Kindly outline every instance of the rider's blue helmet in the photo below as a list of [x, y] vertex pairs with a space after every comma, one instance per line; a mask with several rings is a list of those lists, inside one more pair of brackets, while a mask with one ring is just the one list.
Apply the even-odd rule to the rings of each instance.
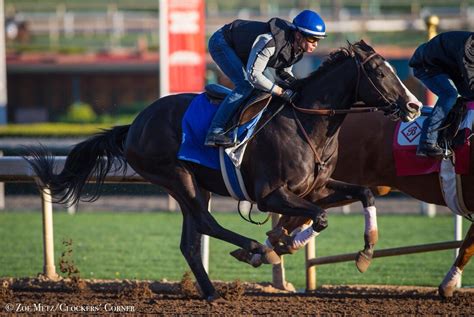
[[300, 32], [305, 36], [311, 36], [319, 38], [326, 38], [326, 28], [325, 24], [323, 20], [319, 14], [313, 11], [309, 10], [305, 10], [300, 13], [293, 19], [293, 23]]

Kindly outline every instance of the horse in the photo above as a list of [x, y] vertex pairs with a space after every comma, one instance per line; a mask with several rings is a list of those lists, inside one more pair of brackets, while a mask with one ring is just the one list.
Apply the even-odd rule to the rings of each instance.
[[[361, 40], [332, 52], [324, 63], [307, 77], [296, 81], [300, 98], [296, 104], [287, 104], [267, 122], [250, 141], [240, 167], [244, 182], [250, 197], [262, 210], [295, 216], [303, 216], [312, 219], [314, 231], [321, 232], [327, 225], [326, 211], [316, 203], [321, 199], [323, 206], [345, 194], [344, 184], [334, 182], [329, 178], [336, 165], [338, 143], [337, 138], [339, 129], [347, 113], [360, 110], [363, 105], [377, 105], [386, 115], [405, 121], [411, 120], [419, 114], [421, 104], [403, 85], [387, 62], [372, 47]], [[29, 162], [42, 184], [51, 191], [54, 202], [66, 204], [80, 201], [84, 186], [91, 178], [95, 178], [95, 190], [87, 201], [97, 199], [106, 174], [112, 169], [124, 171], [128, 163], [138, 174], [151, 183], [161, 187], [177, 200], [183, 215], [180, 249], [195, 277], [204, 298], [211, 302], [220, 299], [201, 262], [200, 249], [200, 236], [204, 234], [233, 244], [252, 254], [259, 254], [265, 263], [276, 264], [281, 260], [273, 249], [254, 240], [226, 229], [220, 225], [208, 211], [210, 192], [229, 197], [222, 175], [219, 171], [191, 162], [178, 159], [177, 155], [182, 141], [182, 119], [196, 94], [185, 93], [162, 97], [143, 110], [130, 125], [117, 126], [89, 138], [73, 147], [67, 157], [64, 168], [59, 174], [54, 172], [54, 159], [45, 148], [31, 149], [23, 156]], [[285, 103], [281, 98], [273, 97], [268, 107], [270, 113]], [[306, 197], [312, 191], [311, 198]]]
[[[444, 206], [448, 206], [443, 196], [438, 173], [432, 173], [424, 175], [408, 176], [397, 176], [392, 147], [396, 122], [382, 119], [379, 113], [369, 113], [362, 118], [358, 116], [351, 116], [347, 118], [341, 128], [339, 139], [340, 144], [338, 161], [332, 177], [338, 180], [363, 186], [377, 196], [387, 195], [392, 189], [396, 189], [417, 199], [425, 202]], [[474, 222], [466, 234], [457, 257], [438, 289], [441, 297], [452, 297], [463, 270], [474, 253]], [[468, 174], [461, 175], [462, 189], [464, 202], [470, 211], [474, 210], [474, 196], [471, 194], [474, 190], [474, 147], [470, 147], [470, 170]], [[274, 232], [282, 232], [281, 228], [285, 228], [285, 232], [290, 232], [307, 223], [309, 219], [283, 216], [279, 221]], [[362, 272], [366, 270], [370, 263], [371, 257], [363, 257], [366, 261], [365, 266], [360, 267], [356, 261], [357, 268]], [[348, 199], [339, 201], [339, 205], [344, 205], [357, 200], [348, 196]], [[286, 241], [291, 245], [291, 239], [285, 235], [285, 239], [274, 236], [274, 240]], [[367, 246], [368, 240], [367, 235], [369, 231], [366, 227], [364, 239]]]

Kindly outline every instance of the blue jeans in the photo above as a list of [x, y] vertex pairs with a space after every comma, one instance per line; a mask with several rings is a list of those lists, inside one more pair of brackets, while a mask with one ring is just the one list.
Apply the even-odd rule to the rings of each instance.
[[232, 117], [239, 107], [242, 101], [248, 97], [252, 93], [253, 87], [247, 78], [246, 68], [245, 67], [240, 59], [226, 41], [222, 30], [217, 30], [211, 37], [209, 41], [208, 48], [209, 52], [213, 59], [226, 76], [234, 83], [235, 87], [233, 91], [224, 99], [213, 118], [209, 131], [214, 131], [219, 133], [224, 132], [225, 126]]
[[422, 81], [425, 86], [438, 96], [438, 99], [430, 116], [424, 120], [419, 143], [426, 143], [432, 145], [438, 144], [437, 142], [439, 131], [438, 131], [445, 119], [457, 100], [458, 94], [456, 87], [450, 80], [449, 76], [445, 74], [433, 75], [426, 74], [424, 71], [419, 71], [415, 70], [415, 76]]

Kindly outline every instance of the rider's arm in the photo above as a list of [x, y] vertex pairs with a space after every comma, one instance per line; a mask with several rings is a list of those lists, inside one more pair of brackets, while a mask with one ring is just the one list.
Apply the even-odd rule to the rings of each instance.
[[287, 84], [291, 86], [294, 82], [296, 79], [292, 72], [293, 66], [292, 64], [291, 66], [280, 70], [279, 68], [276, 72], [277, 76]]
[[255, 41], [252, 48], [247, 65], [247, 73], [250, 82], [257, 88], [275, 95], [281, 95], [284, 90], [263, 74], [271, 57], [271, 56], [275, 54], [275, 46], [273, 38], [270, 33], [260, 35]]

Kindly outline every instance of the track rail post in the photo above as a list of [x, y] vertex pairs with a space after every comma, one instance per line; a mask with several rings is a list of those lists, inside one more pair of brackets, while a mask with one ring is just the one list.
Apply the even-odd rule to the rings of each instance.
[[[316, 290], [317, 284], [316, 270], [316, 266], [306, 266], [306, 290], [307, 292]], [[307, 264], [310, 259], [316, 258], [316, 246], [315, 237], [313, 237], [308, 243], [305, 248], [305, 256], [306, 262]]]
[[54, 252], [53, 219], [53, 213], [51, 191], [47, 188], [43, 188], [41, 191], [42, 209], [43, 231], [43, 242], [44, 260], [43, 273], [45, 277], [49, 279], [54, 280], [58, 279], [54, 262]]

